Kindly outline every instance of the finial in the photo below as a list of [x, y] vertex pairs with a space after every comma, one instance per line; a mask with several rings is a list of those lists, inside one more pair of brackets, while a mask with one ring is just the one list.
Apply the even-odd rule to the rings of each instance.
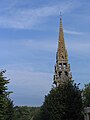
[[62, 17], [62, 12], [60, 10], [60, 20]]

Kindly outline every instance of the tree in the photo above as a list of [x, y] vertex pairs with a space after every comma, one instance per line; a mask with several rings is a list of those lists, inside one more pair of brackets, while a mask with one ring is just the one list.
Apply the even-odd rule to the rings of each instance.
[[[10, 108], [9, 110], [9, 108], [11, 103], [13, 109], [13, 105], [12, 102], [9, 97], [9, 95], [11, 92], [6, 91], [8, 90], [7, 85], [9, 83], [9, 79], [8, 81], [6, 77], [4, 77], [4, 73], [7, 71], [1, 71], [0, 74], [0, 120], [12, 120], [10, 119], [8, 119], [8, 116], [7, 111], [9, 113]], [[9, 117], [10, 118], [11, 118], [11, 116]]]
[[83, 94], [83, 101], [84, 107], [90, 107], [90, 83], [86, 84], [85, 85], [85, 86], [82, 92]]
[[78, 85], [77, 85], [72, 81], [67, 81], [55, 88], [52, 88], [52, 89], [48, 95], [46, 97], [45, 95], [45, 100], [41, 108], [41, 115], [40, 113], [41, 118], [39, 119], [44, 120], [80, 120], [84, 119], [82, 117], [82, 112], [83, 108], [82, 105], [82, 101], [81, 92]]
[[13, 101], [9, 98], [7, 98], [6, 111], [6, 120], [13, 120], [14, 110], [13, 105]]

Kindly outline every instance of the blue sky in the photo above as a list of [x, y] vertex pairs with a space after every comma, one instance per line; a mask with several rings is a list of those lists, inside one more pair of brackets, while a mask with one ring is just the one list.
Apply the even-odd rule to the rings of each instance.
[[66, 47], [68, 51], [69, 61], [71, 68], [73, 78], [76, 83], [81, 83], [79, 88], [83, 88], [84, 84], [89, 83], [90, 81], [90, 25], [90, 1], [88, 0], [33, 0], [0, 0], [0, 69], [6, 69], [7, 71], [5, 75], [10, 79], [10, 83], [8, 86], [9, 90], [13, 91], [11, 97], [13, 100], [15, 105], [21, 105], [38, 106], [42, 105], [44, 100], [44, 96], [48, 93], [52, 86], [53, 80], [54, 68], [57, 48], [59, 28], [60, 10], [62, 13], [63, 24], [64, 30], [64, 35], [65, 39]]

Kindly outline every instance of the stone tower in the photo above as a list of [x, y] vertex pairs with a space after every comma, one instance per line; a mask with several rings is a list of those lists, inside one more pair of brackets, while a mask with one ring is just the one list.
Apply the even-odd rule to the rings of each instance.
[[70, 64], [68, 64], [68, 56], [67, 51], [65, 45], [64, 36], [62, 23], [62, 19], [60, 16], [60, 21], [59, 36], [58, 43], [58, 47], [56, 55], [56, 63], [55, 68], [54, 81], [54, 85], [55, 83], [57, 87], [58, 85], [63, 83], [65, 81], [73, 79], [72, 78], [72, 76], [70, 70]]

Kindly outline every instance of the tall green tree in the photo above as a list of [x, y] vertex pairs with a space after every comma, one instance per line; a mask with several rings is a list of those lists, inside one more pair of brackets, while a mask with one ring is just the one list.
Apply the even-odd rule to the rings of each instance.
[[12, 120], [8, 118], [9, 114], [8, 116], [7, 111], [10, 111], [9, 107], [10, 109], [10, 104], [12, 104], [12, 108], [13, 110], [13, 105], [11, 99], [10, 101], [9, 95], [11, 92], [6, 91], [8, 90], [7, 85], [9, 83], [9, 79], [8, 81], [6, 77], [4, 77], [4, 73], [7, 71], [1, 71], [0, 74], [0, 120]]
[[45, 100], [41, 108], [41, 112], [38, 118], [40, 118], [42, 120], [81, 120], [83, 119], [82, 114], [83, 107], [82, 104], [81, 90], [80, 90], [78, 85], [77, 85], [72, 81], [67, 80], [69, 81], [65, 82], [57, 87], [56, 88], [52, 88], [52, 89], [49, 94], [45, 97]]
[[83, 99], [84, 107], [90, 107], [90, 83], [86, 84], [85, 85], [85, 86], [82, 92], [83, 94]]

